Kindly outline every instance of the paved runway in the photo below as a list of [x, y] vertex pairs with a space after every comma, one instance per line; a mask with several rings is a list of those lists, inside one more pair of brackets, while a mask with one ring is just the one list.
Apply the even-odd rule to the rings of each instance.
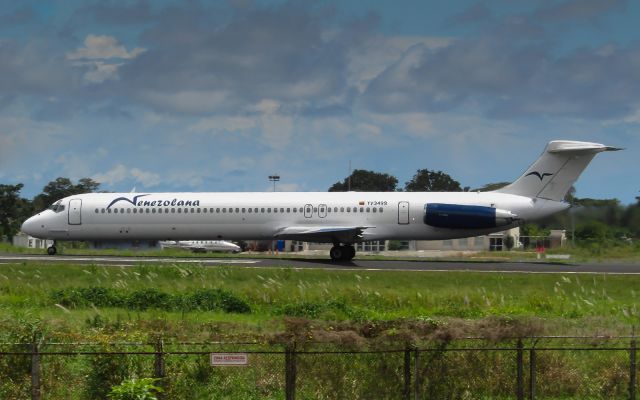
[[466, 271], [520, 273], [591, 273], [640, 274], [640, 263], [624, 263], [560, 264], [540, 262], [479, 262], [416, 260], [360, 260], [356, 259], [351, 262], [337, 263], [320, 259], [286, 258], [279, 259], [273, 258], [257, 258], [251, 259], [242, 257], [220, 258], [194, 258], [139, 257], [58, 255], [54, 256], [38, 255], [2, 254], [0, 258], [0, 265], [26, 262], [47, 264], [64, 263], [105, 265], [109, 266], [133, 266], [146, 263], [163, 264], [177, 264], [184, 265], [188, 264], [209, 266], [222, 265], [235, 265], [243, 267], [261, 268], [270, 267], [312, 268], [322, 269], [370, 271], [374, 270], [419, 271]]

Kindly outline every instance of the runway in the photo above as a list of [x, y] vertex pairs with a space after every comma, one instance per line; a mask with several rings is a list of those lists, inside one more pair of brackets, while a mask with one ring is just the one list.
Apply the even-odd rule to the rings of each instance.
[[84, 256], [66, 255], [47, 256], [42, 255], [2, 254], [0, 258], [0, 264], [35, 263], [46, 265], [65, 263], [88, 265], [121, 266], [127, 267], [145, 264], [166, 264], [215, 266], [222, 265], [256, 268], [298, 268], [336, 270], [377, 271], [463, 271], [517, 273], [549, 273], [636, 274], [640, 275], [640, 263], [609, 262], [580, 264], [564, 263], [530, 262], [500, 262], [412, 260], [363, 260], [355, 259], [351, 262], [337, 263], [329, 260], [296, 258], [246, 258], [242, 257], [214, 258], [187, 257], [183, 258], [163, 257]]

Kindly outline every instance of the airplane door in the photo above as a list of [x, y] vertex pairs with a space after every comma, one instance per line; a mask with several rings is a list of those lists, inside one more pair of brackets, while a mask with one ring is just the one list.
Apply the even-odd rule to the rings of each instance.
[[68, 220], [68, 225], [81, 225], [81, 211], [82, 199], [73, 199], [69, 201]]
[[324, 204], [320, 204], [318, 208], [318, 214], [320, 218], [325, 218], [327, 214], [327, 206]]
[[403, 201], [398, 203], [398, 224], [409, 224], [409, 202]]
[[313, 213], [313, 208], [311, 204], [306, 204], [304, 208], [304, 214], [305, 218], [311, 218]]

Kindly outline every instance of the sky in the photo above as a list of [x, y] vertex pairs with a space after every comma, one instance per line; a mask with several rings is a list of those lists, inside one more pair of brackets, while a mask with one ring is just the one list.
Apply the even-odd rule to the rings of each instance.
[[577, 197], [616, 198], [629, 205], [639, 195], [640, 115], [640, 2], [625, 0], [365, 1], [275, 1], [261, 0], [197, 1], [0, 1], [0, 184], [24, 183], [22, 195], [30, 199], [57, 177], [96, 179], [103, 190], [128, 192], [193, 191], [271, 191], [268, 175], [280, 174], [277, 191], [324, 191], [348, 175], [349, 167], [393, 174], [401, 187], [420, 169], [442, 170], [464, 185], [475, 189], [488, 183], [515, 180], [554, 139], [585, 140], [625, 148], [622, 152], [599, 154], [575, 185]]

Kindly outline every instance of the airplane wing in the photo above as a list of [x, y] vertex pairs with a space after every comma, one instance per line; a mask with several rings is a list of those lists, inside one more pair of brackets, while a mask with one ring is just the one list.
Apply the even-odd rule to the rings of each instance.
[[367, 229], [375, 227], [371, 226], [291, 226], [280, 229], [274, 236], [280, 239], [286, 239], [313, 242], [326, 242], [330, 243], [334, 242], [347, 243], [361, 242], [363, 237], [362, 233]]

